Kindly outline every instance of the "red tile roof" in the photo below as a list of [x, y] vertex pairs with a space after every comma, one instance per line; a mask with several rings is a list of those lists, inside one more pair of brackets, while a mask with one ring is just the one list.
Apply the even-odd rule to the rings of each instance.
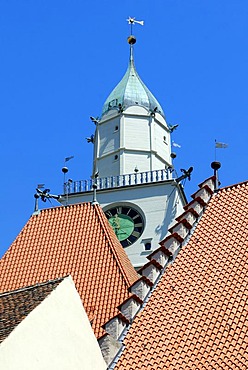
[[197, 225], [188, 243], [184, 245], [173, 263], [167, 267], [145, 306], [136, 316], [124, 340], [124, 348], [115, 368], [119, 370], [144, 369], [206, 369], [248, 369], [248, 324], [247, 320], [248, 312], [248, 294], [247, 290], [248, 272], [248, 182], [225, 188], [212, 196], [203, 215]]
[[126, 254], [109, 224], [100, 206], [87, 203], [73, 205], [42, 210], [38, 215], [33, 215], [0, 261], [0, 291], [7, 291], [49, 280], [62, 276], [71, 275], [82, 300], [85, 309], [90, 319], [96, 336], [102, 335], [104, 331], [101, 327], [109, 318], [116, 314], [118, 305], [129, 296], [127, 289], [138, 277]]
[[46, 298], [60, 283], [64, 279], [62, 278], [40, 284], [0, 294], [0, 343], [8, 337], [8, 336], [20, 322]]

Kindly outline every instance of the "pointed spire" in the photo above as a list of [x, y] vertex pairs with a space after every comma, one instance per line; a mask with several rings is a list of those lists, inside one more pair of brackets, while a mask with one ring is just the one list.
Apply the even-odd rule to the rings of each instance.
[[133, 50], [133, 46], [131, 44], [130, 46], [130, 62], [134, 62]]
[[130, 55], [128, 68], [124, 76], [117, 86], [113, 90], [106, 100], [103, 107], [102, 115], [113, 109], [118, 109], [119, 106], [121, 106], [125, 109], [130, 106], [138, 105], [147, 108], [150, 112], [155, 110], [163, 116], [165, 115], [160, 105], [157, 100], [142, 81], [137, 72], [134, 63], [134, 55], [133, 46], [136, 42], [136, 38], [132, 35], [130, 35], [127, 40], [130, 46]]
[[130, 35], [127, 40], [130, 46], [130, 63], [132, 63], [133, 62], [134, 64], [133, 46], [136, 42], [136, 38], [132, 35]]

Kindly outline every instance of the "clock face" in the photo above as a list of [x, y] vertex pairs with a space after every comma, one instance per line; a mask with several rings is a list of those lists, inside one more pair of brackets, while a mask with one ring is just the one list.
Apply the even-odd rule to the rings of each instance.
[[105, 214], [117, 237], [121, 243], [123, 247], [126, 247], [133, 244], [141, 235], [143, 231], [144, 227], [144, 223], [142, 217], [138, 211], [128, 206], [115, 206], [115, 207], [108, 209]]

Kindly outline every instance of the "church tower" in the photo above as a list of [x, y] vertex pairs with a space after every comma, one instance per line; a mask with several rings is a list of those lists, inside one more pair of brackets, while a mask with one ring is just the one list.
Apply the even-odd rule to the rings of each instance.
[[134, 62], [134, 45], [136, 41], [135, 36], [131, 36], [127, 39], [130, 46], [130, 54], [128, 67], [124, 76], [110, 94], [104, 103], [100, 119], [91, 118], [96, 125], [95, 134], [92, 138], [94, 145], [93, 176], [91, 180], [82, 180], [65, 184], [64, 194], [61, 201], [62, 205], [88, 201], [92, 201], [92, 188], [97, 186], [96, 196], [118, 238], [134, 266], [138, 268], [146, 262], [147, 255], [157, 248], [160, 241], [165, 238], [176, 217], [183, 211], [183, 207], [186, 203], [186, 198], [179, 180], [173, 177], [174, 173], [171, 154], [170, 128], [166, 122], [165, 115], [159, 103], [140, 78], [136, 70]]
[[166, 123], [163, 111], [159, 103], [140, 78], [135, 67], [133, 53], [133, 46], [135, 42], [135, 38], [131, 35], [128, 39], [130, 46], [130, 58], [128, 68], [124, 76], [108, 97], [104, 104], [101, 119], [96, 127], [94, 161], [94, 167], [93, 174], [98, 170], [100, 176], [116, 176], [130, 174], [136, 172], [149, 172], [163, 169], [172, 168], [171, 157], [170, 131]]

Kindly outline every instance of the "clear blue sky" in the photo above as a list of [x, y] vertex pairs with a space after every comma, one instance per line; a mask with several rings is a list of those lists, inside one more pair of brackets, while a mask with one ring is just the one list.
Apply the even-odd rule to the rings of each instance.
[[73, 180], [86, 179], [91, 175], [92, 145], [86, 143], [85, 137], [93, 133], [94, 127], [88, 117], [100, 115], [104, 100], [123, 75], [127, 67], [129, 51], [126, 39], [130, 31], [126, 20], [130, 15], [145, 21], [145, 26], [135, 26], [134, 31], [138, 41], [135, 47], [135, 63], [140, 76], [162, 105], [169, 123], [180, 125], [173, 135], [173, 140], [181, 145], [175, 164], [177, 169], [193, 166], [194, 170], [191, 182], [186, 184], [185, 190], [188, 196], [196, 190], [197, 184], [213, 173], [209, 165], [214, 158], [214, 139], [228, 143], [230, 147], [217, 151], [218, 158], [222, 163], [220, 178], [223, 187], [247, 179], [248, 71], [248, 0], [137, 0], [109, 1], [97, 0], [86, 1], [78, 0], [1, 0], [0, 5], [0, 74], [1, 168], [0, 195], [1, 203], [0, 226], [0, 255], [7, 249], [33, 212], [34, 202], [33, 194], [38, 183], [45, 183], [53, 193], [61, 193], [63, 180], [61, 169], [64, 157], [74, 155], [74, 159], [69, 162], [70, 176]]

